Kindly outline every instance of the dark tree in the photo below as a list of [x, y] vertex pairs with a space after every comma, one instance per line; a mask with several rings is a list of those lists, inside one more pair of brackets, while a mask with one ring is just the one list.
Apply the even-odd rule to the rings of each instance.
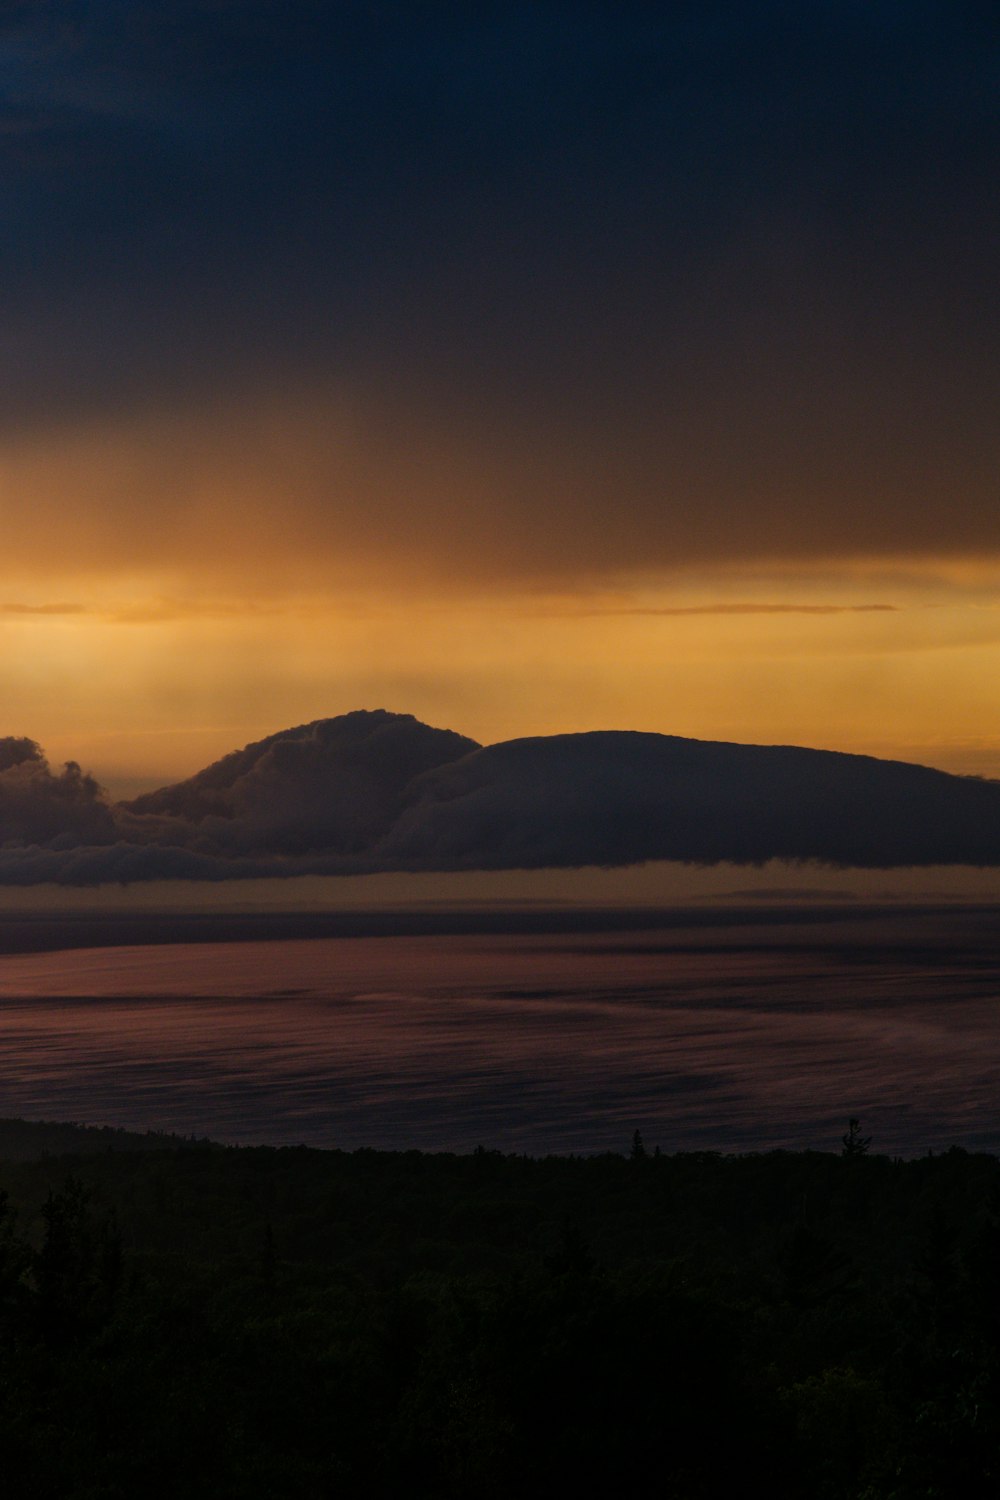
[[843, 1145], [842, 1157], [859, 1157], [867, 1154], [871, 1144], [872, 1136], [861, 1136], [860, 1120], [856, 1118], [850, 1118], [847, 1132], [842, 1138]]

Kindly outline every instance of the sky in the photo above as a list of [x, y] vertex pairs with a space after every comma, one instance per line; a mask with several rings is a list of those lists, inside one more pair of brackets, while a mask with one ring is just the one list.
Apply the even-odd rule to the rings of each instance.
[[364, 708], [403, 712], [482, 741], [601, 728], [852, 750], [1000, 777], [1000, 496], [998, 492], [998, 15], [990, 0], [742, 0], [627, 7], [605, 3], [266, 3], [256, 0], [0, 3], [0, 734], [39, 740], [54, 765], [72, 757], [121, 795], [190, 774], [229, 750], [288, 726]]

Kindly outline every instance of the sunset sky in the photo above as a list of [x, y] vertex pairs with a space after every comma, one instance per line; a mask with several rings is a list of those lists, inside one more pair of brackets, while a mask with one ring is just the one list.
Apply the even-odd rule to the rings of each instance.
[[1000, 777], [1000, 540], [997, 259], [1000, 232], [997, 9], [988, 0], [677, 3], [270, 3], [265, 0], [37, 0], [0, 8], [2, 188], [0, 381], [0, 734], [34, 737], [54, 762], [74, 757], [118, 791], [176, 778], [278, 728], [359, 708], [397, 709], [484, 741], [608, 727], [860, 751]]

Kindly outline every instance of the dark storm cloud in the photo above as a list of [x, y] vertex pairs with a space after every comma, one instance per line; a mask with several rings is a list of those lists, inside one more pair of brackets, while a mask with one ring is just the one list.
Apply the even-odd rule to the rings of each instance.
[[627, 865], [653, 860], [756, 863], [779, 859], [863, 867], [1000, 864], [1000, 784], [867, 757], [787, 747], [740, 746], [641, 733], [606, 732], [517, 740], [484, 748], [452, 733], [380, 711], [356, 713], [279, 733], [225, 758], [189, 780], [108, 810], [93, 782], [72, 765], [54, 778], [32, 741], [0, 741], [0, 884], [92, 884], [178, 878], [207, 880], [398, 871], [488, 870]]
[[[457, 573], [573, 571], [749, 555], [958, 550], [1000, 546], [995, 491], [997, 30], [994, 8], [958, 0], [813, 6], [764, 1], [624, 8], [607, 3], [487, 4], [56, 3], [0, 12], [0, 50], [6, 93], [0, 116], [3, 209], [4, 423], [10, 429], [253, 390], [347, 389], [364, 416], [349, 463], [363, 497], [352, 510], [322, 415], [302, 441], [316, 450], [311, 484], [262, 465], [264, 481], [312, 555], [339, 556], [346, 544], [391, 554], [415, 510]], [[169, 493], [145, 500], [167, 538], [178, 528]], [[402, 462], [379, 469], [381, 451], [396, 443]], [[136, 553], [140, 534], [116, 527]]]

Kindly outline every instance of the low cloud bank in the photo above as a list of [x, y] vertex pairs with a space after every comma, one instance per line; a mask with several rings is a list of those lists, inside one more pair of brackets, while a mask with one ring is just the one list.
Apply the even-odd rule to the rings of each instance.
[[6, 852], [8, 845], [42, 845], [56, 851], [86, 845], [103, 845], [117, 836], [114, 816], [98, 783], [74, 762], [67, 763], [61, 773], [54, 775], [38, 745], [27, 738], [0, 738], [0, 852]]
[[54, 774], [34, 741], [0, 739], [0, 884], [92, 884], [178, 878], [209, 880], [293, 875], [625, 865], [654, 860], [755, 863], [777, 858], [874, 867], [953, 864], [1000, 865], [1000, 783], [866, 757], [788, 747], [741, 746], [630, 732], [606, 732], [517, 740], [485, 748], [460, 735], [428, 727], [409, 716], [378, 712], [354, 713], [275, 734], [222, 759], [193, 778], [126, 803], [110, 804], [94, 780], [72, 763]]

